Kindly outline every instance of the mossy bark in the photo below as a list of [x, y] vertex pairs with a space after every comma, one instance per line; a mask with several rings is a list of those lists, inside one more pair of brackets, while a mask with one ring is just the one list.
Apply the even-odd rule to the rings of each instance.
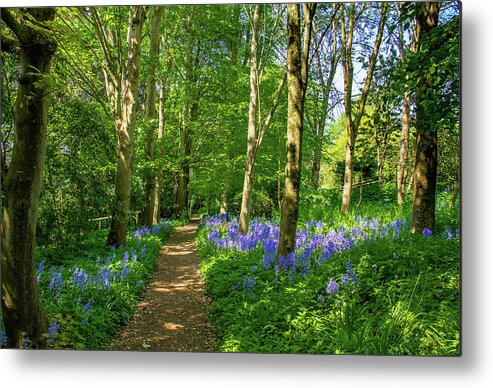
[[[57, 46], [50, 36], [48, 28], [45, 23], [54, 19], [56, 11], [52, 8], [38, 8], [18, 11], [16, 16], [12, 11], [2, 10], [2, 18], [18, 39], [20, 50], [20, 70], [18, 91], [14, 109], [14, 143], [13, 154], [3, 188], [5, 200], [2, 215], [2, 254], [1, 258], [2, 288], [2, 311], [9, 347], [20, 347], [24, 340], [29, 340], [29, 346], [35, 348], [44, 348], [48, 322], [41, 300], [36, 278], [34, 260], [36, 245], [36, 230], [39, 202], [47, 143], [47, 121], [50, 69]], [[29, 19], [33, 25], [24, 22]]]
[[[428, 72], [426, 78], [419, 78], [416, 93], [416, 123], [417, 137], [414, 176], [414, 186], [412, 216], [412, 224], [411, 229], [412, 233], [420, 233], [426, 228], [432, 231], [435, 229], [435, 198], [436, 190], [438, 143], [437, 142], [437, 131], [433, 129], [432, 123], [425, 106], [427, 104], [426, 97], [428, 89], [433, 87], [433, 74]], [[427, 2], [429, 3], [419, 3], [416, 19], [416, 39], [418, 46], [418, 50], [422, 50], [422, 44], [431, 30], [438, 25], [439, 3]]]

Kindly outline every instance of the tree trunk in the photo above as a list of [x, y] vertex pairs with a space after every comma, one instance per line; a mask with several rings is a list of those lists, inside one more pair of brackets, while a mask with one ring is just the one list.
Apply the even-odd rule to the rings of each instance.
[[250, 95], [248, 121], [248, 133], [246, 161], [240, 217], [239, 232], [245, 235], [248, 231], [251, 203], [252, 189], [257, 137], [257, 113], [258, 91], [258, 49], [259, 23], [260, 15], [262, 8], [262, 4], [256, 4], [254, 12], [253, 27], [251, 42], [250, 73]]
[[377, 58], [382, 39], [387, 15], [388, 3], [382, 3], [381, 8], [381, 15], [376, 39], [370, 59], [366, 77], [360, 99], [359, 99], [356, 112], [353, 119], [352, 112], [352, 97], [353, 75], [352, 50], [353, 36], [355, 28], [355, 14], [354, 2], [349, 7], [349, 31], [346, 33], [345, 20], [345, 16], [341, 15], [341, 26], [343, 53], [342, 54], [344, 85], [344, 97], [346, 121], [346, 129], [348, 141], [346, 147], [346, 162], [341, 211], [345, 214], [349, 213], [350, 208], [353, 174], [354, 152], [357, 134], [360, 122], [363, 116], [367, 98], [369, 93], [374, 70], [376, 65]]
[[319, 187], [320, 174], [322, 147], [321, 148], [322, 143], [320, 137], [322, 136], [318, 134], [319, 131], [317, 131], [317, 138], [314, 147], [314, 151], [312, 165], [312, 185], [314, 189], [318, 189]]
[[118, 155], [116, 185], [116, 199], [113, 210], [111, 225], [106, 244], [116, 246], [124, 245], [128, 226], [128, 215], [130, 207], [132, 175], [132, 167], [134, 148], [134, 131], [138, 102], [138, 93], [140, 50], [142, 34], [142, 30], [146, 15], [146, 7], [140, 6], [132, 6], [128, 34], [128, 57], [125, 71], [123, 75], [123, 81], [122, 117], [118, 133]]
[[21, 65], [17, 98], [14, 109], [14, 148], [11, 162], [4, 184], [4, 196], [5, 200], [2, 216], [2, 247], [1, 266], [2, 294], [2, 311], [9, 347], [20, 347], [24, 339], [28, 339], [31, 347], [42, 348], [45, 344], [48, 322], [41, 300], [36, 278], [34, 264], [34, 256], [36, 245], [36, 230], [39, 202], [47, 143], [47, 120], [49, 85], [45, 80], [50, 73], [52, 61], [56, 51], [56, 44], [52, 39], [48, 26], [39, 27], [55, 18], [54, 8], [25, 9], [26, 14], [19, 20], [6, 9], [1, 10], [2, 18], [19, 40]]
[[[429, 74], [425, 79], [419, 79], [416, 92], [416, 120], [417, 138], [415, 164], [414, 179], [414, 186], [411, 233], [420, 233], [426, 228], [432, 231], [435, 229], [435, 202], [436, 186], [437, 164], [437, 131], [431, 128], [431, 122], [425, 106], [427, 102], [426, 99], [428, 87], [432, 89], [433, 75]], [[428, 3], [418, 3], [418, 10], [416, 18], [416, 34], [419, 51], [421, 49], [422, 43], [432, 29], [438, 25], [439, 3], [426, 2]]]
[[[149, 71], [149, 75], [147, 87], [147, 95], [145, 115], [145, 120], [147, 123], [147, 132], [146, 137], [145, 154], [147, 161], [152, 162], [155, 158], [154, 141], [155, 137], [156, 117], [156, 65], [151, 65]], [[157, 178], [155, 172], [147, 172], [144, 178], [145, 184], [144, 200], [145, 204], [143, 216], [143, 223], [149, 227], [153, 225], [157, 222], [157, 217], [155, 217], [158, 201], [156, 201], [157, 185]], [[159, 30], [165, 7], [159, 6], [152, 9], [151, 23], [150, 42], [149, 54], [153, 60], [157, 60], [159, 53], [159, 47], [160, 43]]]
[[179, 216], [188, 215], [188, 189], [190, 169], [190, 164], [189, 159], [191, 150], [190, 135], [187, 126], [190, 118], [189, 113], [188, 102], [184, 109], [182, 121], [180, 128], [180, 156], [181, 154], [180, 170], [178, 176], [177, 199], [176, 197], [177, 212]]
[[354, 130], [349, 129], [348, 133], [348, 137], [346, 145], [345, 169], [344, 178], [342, 204], [341, 211], [345, 214], [349, 212], [351, 200], [353, 179], [354, 165], [354, 153], [355, 141], [356, 137], [354, 134]]
[[400, 147], [398, 167], [397, 176], [397, 203], [400, 205], [404, 204], [405, 200], [405, 189], [407, 173], [407, 165], [409, 149], [409, 140], [410, 118], [410, 93], [406, 93], [404, 97], [402, 109], [402, 129], [400, 143]]
[[[346, 146], [345, 168], [343, 190], [341, 209], [342, 213], [347, 213], [350, 208], [350, 203], [351, 199], [354, 151], [354, 142], [355, 138], [352, 114], [352, 100], [353, 64], [351, 55], [354, 29], [354, 3], [349, 6], [348, 18], [349, 24], [349, 31], [346, 32], [346, 17], [344, 13], [341, 15], [342, 53], [342, 60], [344, 88], [345, 122], [347, 139]], [[343, 4], [343, 11], [345, 6]]]
[[[161, 79], [160, 82], [159, 103], [158, 118], [158, 127], [157, 140], [158, 144], [157, 149], [159, 157], [163, 155], [162, 144], [162, 139], [164, 134], [165, 118], [164, 108], [165, 104], [165, 94], [166, 80]], [[159, 171], [155, 181], [156, 187], [154, 191], [154, 203], [153, 224], [159, 223], [161, 207], [160, 196], [162, 190], [164, 186], [164, 179], [163, 172]]]
[[332, 53], [330, 59], [331, 64], [329, 73], [325, 81], [326, 74], [322, 67], [320, 56], [320, 47], [317, 45], [315, 52], [315, 57], [317, 64], [318, 75], [322, 88], [322, 98], [323, 96], [322, 106], [320, 110], [320, 116], [316, 122], [315, 141], [312, 165], [312, 185], [314, 189], [318, 189], [320, 184], [319, 182], [320, 178], [321, 161], [323, 138], [325, 129], [325, 125], [328, 113], [329, 105], [330, 91], [337, 69], [338, 55], [337, 20], [335, 16], [336, 10], [334, 10], [334, 19], [332, 23]]
[[281, 257], [285, 257], [295, 250], [297, 219], [298, 221], [299, 192], [301, 181], [302, 139], [304, 97], [306, 88], [308, 73], [308, 56], [312, 21], [315, 5], [305, 5], [305, 32], [304, 45], [302, 54], [301, 39], [300, 4], [288, 4], [287, 8], [288, 14], [288, 21], [287, 25], [288, 33], [287, 78], [288, 86], [288, 116], [286, 150], [285, 180], [280, 222], [280, 228], [279, 245], [277, 255]]
[[[402, 127], [400, 143], [399, 159], [397, 169], [397, 202], [399, 205], [403, 205], [405, 201], [406, 187], [406, 181], [408, 173], [407, 166], [409, 154], [409, 132], [411, 125], [411, 116], [410, 112], [411, 102], [411, 90], [404, 93], [401, 118], [402, 123]], [[399, 20], [398, 25], [398, 30], [399, 42], [398, 47], [402, 63], [406, 62], [405, 38], [404, 37], [403, 23]], [[410, 37], [411, 42], [410, 49], [412, 52], [416, 52], [416, 45], [414, 37]], [[399, 19], [401, 19], [402, 15], [402, 2], [397, 8]]]

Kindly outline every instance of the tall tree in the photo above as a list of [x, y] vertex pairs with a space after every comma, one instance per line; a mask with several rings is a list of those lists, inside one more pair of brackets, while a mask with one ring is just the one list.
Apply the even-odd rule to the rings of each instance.
[[189, 189], [192, 153], [192, 128], [198, 117], [199, 101], [199, 69], [201, 57], [200, 37], [200, 23], [197, 18], [196, 8], [191, 8], [185, 17], [184, 46], [184, 68], [182, 73], [184, 84], [184, 93], [179, 122], [179, 170], [176, 177], [174, 206], [177, 214], [183, 216], [187, 216], [189, 211]]
[[[332, 84], [336, 73], [337, 65], [340, 53], [338, 49], [337, 28], [338, 23], [337, 16], [339, 6], [333, 6], [330, 18], [329, 25], [325, 27], [323, 31], [315, 31], [314, 36], [314, 45], [315, 43], [314, 58], [316, 65], [317, 83], [320, 90], [314, 90], [316, 104], [314, 109], [311, 110], [311, 115], [306, 117], [309, 126], [313, 128], [314, 136], [315, 140], [313, 148], [313, 154], [311, 172], [311, 180], [314, 190], [319, 188], [321, 161], [323, 140], [327, 118], [330, 110], [330, 101]], [[332, 34], [328, 33], [330, 27]]]
[[[147, 126], [145, 149], [145, 154], [147, 161], [152, 162], [155, 157], [155, 147], [156, 125], [158, 123], [156, 119], [156, 89], [157, 79], [156, 74], [159, 52], [160, 40], [159, 31], [164, 12], [164, 6], [152, 7], [151, 14], [151, 24], [149, 52], [151, 61], [147, 83], [147, 96], [145, 108], [145, 119]], [[144, 180], [145, 189], [144, 198], [145, 205], [143, 219], [143, 223], [149, 227], [157, 223], [159, 199], [156, 194], [157, 188], [157, 180], [156, 173], [152, 171], [153, 165], [145, 175]]]
[[[409, 134], [411, 123], [411, 90], [406, 90], [403, 97], [401, 118], [402, 122], [400, 143], [399, 158], [397, 169], [397, 203], [401, 205], [405, 203], [405, 192], [407, 173], [407, 166], [409, 150]], [[406, 58], [406, 39], [404, 35], [402, 11], [402, 3], [397, 5], [396, 4], [399, 19], [398, 20], [398, 48], [401, 62], [405, 64]], [[414, 38], [413, 34], [410, 34], [409, 40], [411, 40], [411, 51], [415, 50]]]
[[[420, 75], [417, 82], [416, 95], [416, 126], [417, 136], [414, 175], [414, 184], [411, 233], [420, 233], [426, 228], [434, 232], [435, 226], [435, 203], [437, 168], [437, 130], [432, 121], [430, 107], [433, 101], [430, 102], [429, 95], [433, 96], [434, 79], [436, 70], [422, 59], [420, 63]], [[424, 2], [415, 4], [417, 8], [416, 17], [416, 39], [418, 52], [425, 52], [430, 49], [427, 41], [431, 40], [432, 31], [437, 27], [440, 7], [440, 2]]]
[[259, 120], [261, 115], [258, 106], [260, 98], [259, 93], [259, 49], [258, 45], [259, 35], [259, 22], [262, 9], [262, 4], [256, 4], [254, 8], [252, 28], [251, 47], [250, 82], [250, 93], [248, 118], [247, 149], [241, 208], [239, 229], [240, 233], [245, 234], [248, 230], [251, 206], [251, 200], [253, 187], [254, 171], [257, 152], [264, 138], [278, 104], [280, 96], [286, 81], [286, 73], [285, 71], [273, 99], [272, 104], [263, 124]]
[[[35, 275], [34, 258], [36, 243], [36, 230], [39, 202], [47, 143], [47, 126], [48, 96], [50, 92], [49, 77], [52, 63], [57, 47], [50, 29], [50, 23], [55, 17], [55, 8], [29, 8], [20, 10], [1, 9], [2, 19], [17, 39], [21, 63], [17, 96], [14, 108], [14, 146], [12, 159], [5, 179], [4, 192], [5, 201], [2, 214], [1, 268], [2, 276], [2, 311], [9, 347], [19, 347], [24, 339], [29, 339], [32, 347], [43, 348], [47, 329], [47, 319], [42, 305]], [[2, 42], [5, 35], [2, 30]]]
[[[134, 132], [138, 102], [138, 95], [140, 52], [143, 26], [146, 18], [147, 6], [130, 6], [129, 25], [127, 35], [127, 58], [125, 63], [121, 50], [121, 41], [113, 36], [109, 28], [104, 24], [97, 9], [91, 8], [93, 22], [104, 56], [103, 72], [105, 77], [107, 93], [110, 99], [118, 137], [117, 162], [117, 169], [115, 189], [116, 196], [113, 208], [111, 225], [106, 243], [108, 245], [118, 246], [125, 243], [128, 225], [128, 215], [130, 207], [134, 145]], [[115, 46], [118, 53], [112, 52]]]
[[300, 4], [288, 4], [288, 21], [287, 26], [288, 36], [287, 74], [288, 80], [288, 114], [284, 192], [282, 202], [278, 256], [284, 257], [295, 251], [296, 229], [298, 217], [299, 193], [301, 181], [302, 143], [303, 116], [305, 95], [308, 79], [309, 51], [313, 18], [316, 8], [316, 3], [310, 4], [304, 3], [304, 26], [303, 47], [301, 40]]
[[255, 144], [257, 140], [257, 122], [256, 117], [257, 113], [258, 93], [258, 49], [259, 27], [259, 21], [262, 8], [262, 4], [256, 4], [254, 7], [252, 29], [250, 67], [250, 93], [248, 119], [248, 135], [246, 161], [241, 207], [240, 218], [240, 232], [244, 234], [248, 229], [249, 216], [250, 212], [251, 195], [253, 180], [253, 175], [255, 151]]
[[345, 117], [347, 138], [343, 193], [341, 211], [348, 214], [350, 207], [353, 180], [354, 160], [354, 154], [358, 129], [363, 116], [366, 102], [368, 96], [373, 75], [382, 38], [387, 15], [388, 3], [381, 3], [381, 14], [377, 34], [372, 52], [370, 58], [365, 81], [354, 115], [353, 114], [353, 107], [352, 94], [354, 71], [352, 54], [353, 50], [353, 42], [357, 19], [355, 2], [346, 7], [343, 7], [343, 14], [341, 18], [342, 60], [344, 83], [344, 95]]

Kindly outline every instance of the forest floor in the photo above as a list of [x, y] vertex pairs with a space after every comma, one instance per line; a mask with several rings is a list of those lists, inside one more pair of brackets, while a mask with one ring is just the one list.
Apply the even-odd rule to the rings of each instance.
[[212, 352], [216, 350], [216, 339], [213, 328], [207, 320], [207, 309], [210, 303], [204, 292], [204, 278], [200, 275], [199, 264], [199, 257], [195, 241], [195, 237], [199, 221], [198, 217], [192, 217], [192, 223], [176, 228], [161, 250], [155, 266], [153, 274], [142, 300], [138, 303], [133, 317], [129, 322], [117, 335], [111, 344], [108, 350], [191, 352]]

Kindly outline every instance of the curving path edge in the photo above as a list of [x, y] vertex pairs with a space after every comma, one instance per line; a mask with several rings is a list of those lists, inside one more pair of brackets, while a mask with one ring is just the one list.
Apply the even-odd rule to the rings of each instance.
[[207, 320], [207, 308], [210, 302], [204, 293], [204, 279], [201, 275], [199, 268], [199, 258], [195, 241], [195, 237], [199, 221], [198, 217], [192, 217], [192, 223], [175, 229], [162, 248], [155, 265], [154, 271], [142, 299], [137, 305], [134, 315], [125, 327], [119, 332], [110, 345], [109, 350], [158, 351], [181, 352], [212, 352], [216, 350], [216, 338], [212, 327]]

